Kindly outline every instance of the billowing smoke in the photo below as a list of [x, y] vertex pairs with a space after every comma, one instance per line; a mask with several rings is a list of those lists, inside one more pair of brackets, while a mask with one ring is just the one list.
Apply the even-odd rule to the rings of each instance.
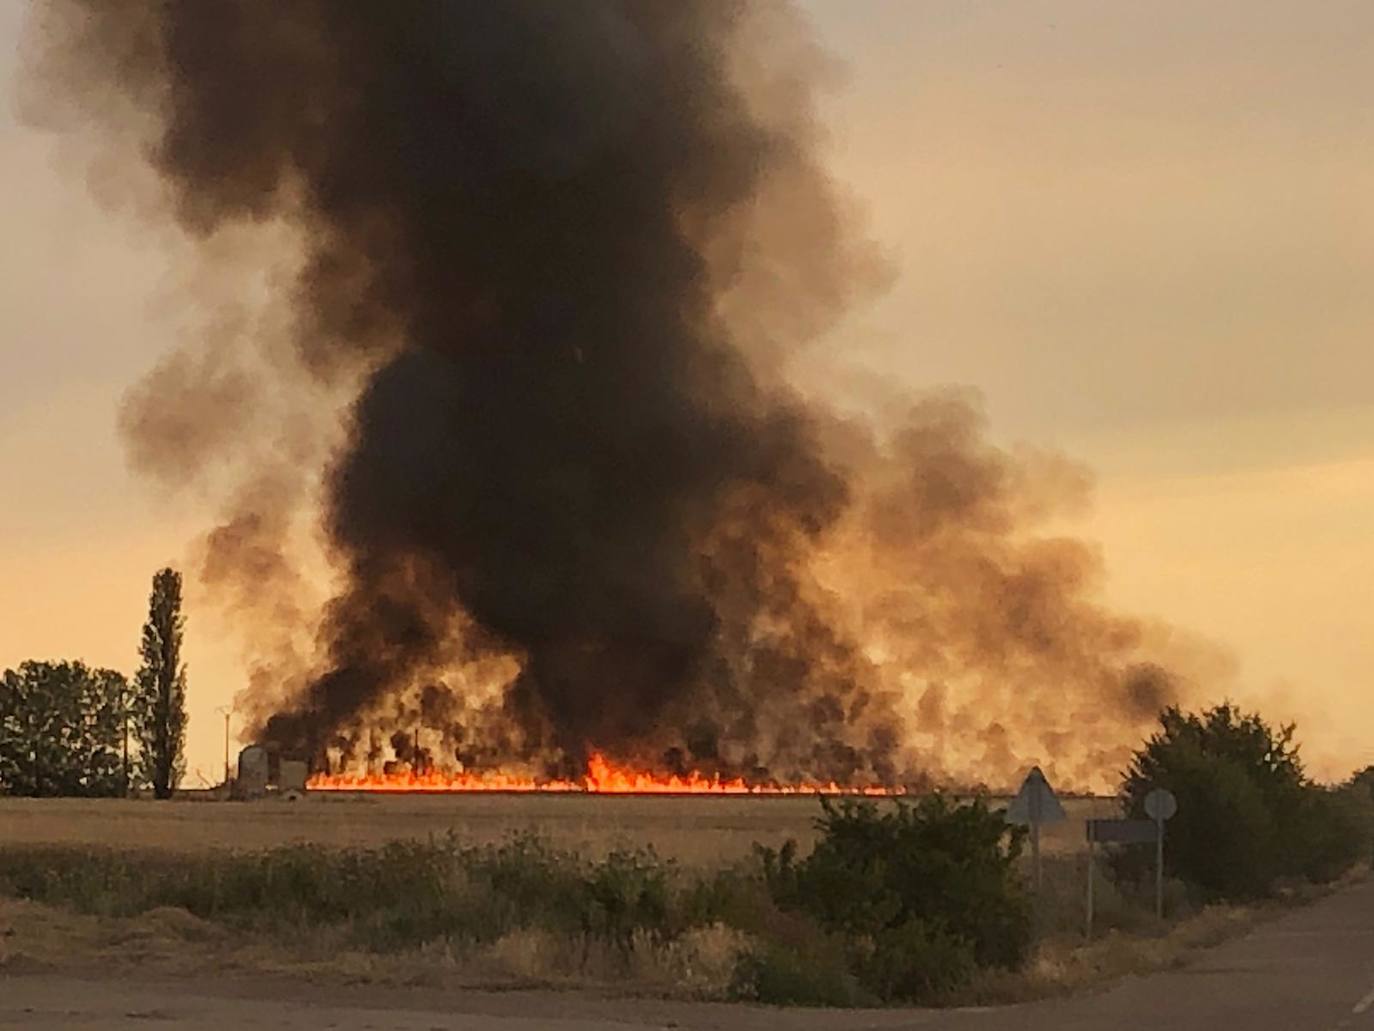
[[[253, 704], [267, 738], [336, 763], [538, 764], [553, 773], [579, 768], [590, 749], [655, 768], [690, 767], [762, 777], [890, 780], [955, 769], [952, 739], [976, 743], [993, 778], [1023, 759], [1004, 743], [1011, 720], [1038, 721], [1034, 749], [1076, 754], [1089, 777], [1174, 688], [1171, 675], [1143, 663], [1146, 632], [1090, 602], [1095, 558], [1080, 545], [1024, 537], [1042, 495], [1078, 490], [1078, 474], [1061, 463], [1026, 463], [984, 444], [974, 408], [961, 399], [921, 399], [894, 431], [849, 426], [786, 384], [787, 354], [819, 337], [883, 272], [819, 165], [813, 87], [825, 64], [786, 5], [705, 0], [425, 0], [379, 3], [164, 0], [133, 5], [63, 0], [41, 6], [29, 36], [36, 82], [66, 110], [113, 119], [111, 94], [128, 102], [181, 227], [211, 249], [246, 224], [286, 226], [300, 251], [298, 268], [268, 283], [287, 348], [242, 328], [171, 359], [131, 395], [123, 424], [138, 464], [161, 474], [221, 463], [229, 472], [229, 516], [201, 545], [203, 582], [255, 629]], [[320, 480], [326, 549], [341, 588], [312, 616], [304, 577], [288, 556], [295, 514]], [[349, 398], [333, 436], [310, 423], [329, 392]], [[317, 637], [303, 652], [294, 631], [307, 623]]]
[[1057, 455], [1032, 451], [1010, 452], [990, 445], [976, 396], [943, 390], [909, 401], [882, 435], [851, 426], [844, 445], [853, 483], [851, 507], [829, 534], [827, 550], [816, 559], [817, 576], [842, 599], [840, 621], [865, 643], [887, 689], [909, 700], [908, 741], [931, 767], [962, 783], [1004, 784], [1006, 775], [1037, 761], [1064, 783], [1091, 785], [1123, 767], [1137, 727], [1149, 724], [1183, 687], [1177, 668], [1196, 672], [1213, 653], [1170, 630], [1113, 614], [1096, 601], [1102, 562], [1093, 547], [1049, 532], [1055, 520], [1087, 505], [1091, 479], [1085, 470]]

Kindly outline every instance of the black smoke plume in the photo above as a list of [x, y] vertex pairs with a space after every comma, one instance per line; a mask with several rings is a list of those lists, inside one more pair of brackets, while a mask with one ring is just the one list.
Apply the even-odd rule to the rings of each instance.
[[[537, 761], [577, 769], [593, 748], [625, 761], [771, 776], [893, 780], [915, 768], [902, 718], [945, 711], [937, 684], [908, 707], [909, 677], [956, 676], [961, 656], [947, 654], [922, 673], [922, 626], [902, 626], [909, 600], [855, 615], [817, 572], [817, 557], [838, 540], [888, 535], [893, 513], [936, 520], [892, 555], [939, 556], [916, 545], [949, 538], [984, 590], [995, 578], [969, 549], [1013, 530], [1000, 524], [956, 536], [944, 524], [1000, 517], [1007, 468], [936, 424], [846, 457], [844, 428], [785, 384], [786, 353], [816, 336], [881, 273], [817, 162], [813, 84], [820, 62], [796, 14], [784, 5], [707, 0], [281, 0], [160, 0], [134, 4], [54, 0], [34, 18], [35, 82], [101, 114], [110, 90], [148, 122], [146, 150], [184, 230], [208, 242], [245, 223], [290, 225], [303, 250], [299, 274], [276, 293], [290, 304], [291, 375], [319, 384], [360, 383], [323, 479], [325, 535], [344, 584], [318, 625], [321, 661], [284, 700], [273, 695], [259, 731], [283, 746], [357, 765], [390, 754], [418, 763]], [[124, 423], [145, 465], [193, 468], [227, 447], [254, 407], [239, 365], [220, 359], [172, 362], [130, 398]], [[295, 591], [299, 576], [279, 557], [304, 474], [274, 451], [232, 493], [231, 515], [204, 543], [205, 580], [240, 607], [256, 595]], [[1024, 634], [1075, 634], [1046, 562], [1018, 624]], [[1128, 633], [1098, 661], [1066, 647], [1098, 682], [1061, 689], [1101, 691], [1116, 706], [1136, 639]], [[893, 472], [885, 501], [860, 484], [879, 456], [945, 477], [901, 490]], [[908, 635], [899, 677], [859, 637], [871, 627]], [[261, 609], [290, 622], [301, 617], [292, 599], [276, 596]], [[152, 440], [144, 429], [181, 425], [201, 430]], [[1001, 650], [980, 637], [963, 662]]]

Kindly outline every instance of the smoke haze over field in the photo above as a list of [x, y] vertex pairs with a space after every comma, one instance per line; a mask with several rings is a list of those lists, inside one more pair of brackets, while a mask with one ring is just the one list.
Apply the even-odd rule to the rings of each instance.
[[[1038, 526], [1087, 493], [1085, 473], [1056, 456], [1010, 454], [987, 443], [976, 399], [945, 391], [919, 397], [869, 425], [836, 414], [788, 384], [787, 359], [884, 283], [885, 267], [822, 166], [813, 92], [828, 70], [798, 15], [784, 4], [623, 2], [165, 3], [118, 7], [60, 0], [41, 5], [28, 33], [36, 119], [68, 127], [76, 117], [142, 139], [181, 228], [237, 267], [230, 240], [246, 226], [281, 228], [300, 258], [290, 274], [267, 278], [271, 333], [233, 323], [162, 364], [129, 395], [122, 426], [135, 465], [167, 482], [200, 483], [215, 468], [227, 513], [198, 548], [201, 580], [241, 622], [253, 647], [248, 704], [267, 739], [353, 767], [393, 758], [442, 766], [523, 764], [566, 774], [596, 749], [621, 762], [792, 780], [889, 781], [923, 776], [1003, 778], [1030, 757], [1055, 758], [1081, 784], [1107, 773], [1180, 683], [1158, 660], [1176, 650], [1165, 634], [1096, 605], [1098, 557], [1081, 543], [1035, 536]], [[296, 555], [299, 516], [319, 494], [325, 554], [339, 589], [321, 606]]]

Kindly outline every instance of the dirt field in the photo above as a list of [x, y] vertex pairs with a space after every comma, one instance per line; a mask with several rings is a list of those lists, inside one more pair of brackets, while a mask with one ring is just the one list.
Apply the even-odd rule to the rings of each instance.
[[[171, 802], [63, 799], [0, 799], [0, 844], [57, 843], [182, 850], [233, 848], [248, 849], [303, 842], [327, 845], [375, 845], [386, 841], [455, 833], [462, 840], [477, 843], [497, 841], [517, 831], [534, 830], [561, 846], [598, 854], [617, 847], [647, 845], [685, 864], [719, 863], [747, 855], [755, 842], [776, 846], [791, 836], [808, 848], [819, 807], [814, 797], [675, 797], [584, 795], [318, 795], [291, 802], [275, 800], [247, 803], [177, 800]], [[1067, 801], [1069, 820], [1046, 829], [1044, 847], [1050, 855], [1082, 848], [1085, 818], [1115, 814], [1112, 799]]]

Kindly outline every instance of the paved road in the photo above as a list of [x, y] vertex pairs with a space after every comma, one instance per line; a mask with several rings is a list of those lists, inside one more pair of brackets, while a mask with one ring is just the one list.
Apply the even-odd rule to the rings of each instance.
[[807, 1011], [640, 1000], [604, 1001], [577, 995], [537, 992], [439, 994], [426, 991], [309, 988], [274, 982], [180, 985], [84, 980], [50, 974], [0, 976], [0, 1027], [131, 1029], [177, 1028], [198, 1031], [226, 1028], [269, 1028], [296, 1031], [583, 1031], [599, 1028], [709, 1031], [857, 1031], [861, 1029], [950, 1029], [954, 1031], [1229, 1031], [1374, 1031], [1374, 882], [1345, 891], [1208, 952], [1184, 970], [1128, 980], [1088, 997], [988, 1010], [938, 1011]]
[[989, 1031], [1009, 1031], [1020, 1026], [1030, 1031], [1087, 1031], [1091, 1029], [1167, 1029], [1171, 1031], [1330, 1031], [1374, 1028], [1374, 884], [1367, 883], [1332, 896], [1201, 955], [1197, 961], [1181, 970], [1126, 981], [1098, 995], [1025, 1007], [982, 1025]]

